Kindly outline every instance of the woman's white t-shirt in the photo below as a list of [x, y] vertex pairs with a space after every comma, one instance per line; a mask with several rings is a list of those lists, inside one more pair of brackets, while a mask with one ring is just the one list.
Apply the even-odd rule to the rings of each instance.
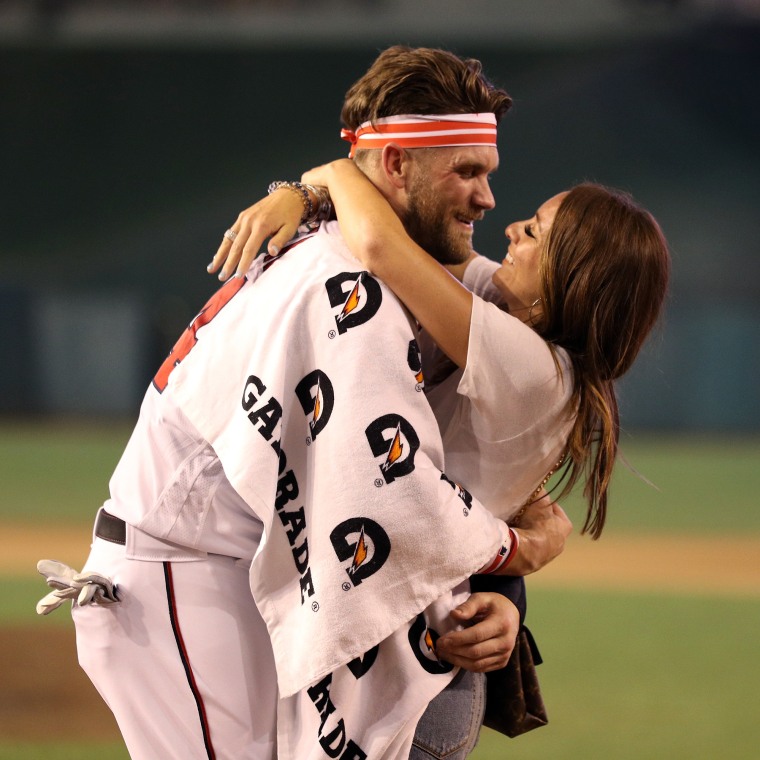
[[573, 387], [573, 373], [564, 349], [555, 349], [554, 357], [543, 339], [530, 328], [491, 302], [500, 298], [490, 279], [499, 265], [480, 255], [466, 269], [464, 283], [474, 294], [467, 364], [440, 382], [435, 382], [435, 365], [442, 357], [423, 341], [422, 350], [427, 384], [430, 376], [434, 383], [427, 395], [437, 418], [443, 438], [446, 474], [471, 492], [497, 516], [506, 519], [521, 508], [564, 452], [574, 419], [574, 411], [569, 405]]

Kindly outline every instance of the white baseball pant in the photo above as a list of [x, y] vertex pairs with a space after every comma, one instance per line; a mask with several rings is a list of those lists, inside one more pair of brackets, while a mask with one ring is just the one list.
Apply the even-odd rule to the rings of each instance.
[[124, 546], [95, 537], [85, 568], [108, 576], [118, 585], [119, 605], [73, 607], [79, 662], [114, 714], [133, 760], [271, 760], [276, 757], [276, 675], [268, 634], [250, 593], [247, 563], [215, 554], [201, 561], [159, 562], [126, 559]]

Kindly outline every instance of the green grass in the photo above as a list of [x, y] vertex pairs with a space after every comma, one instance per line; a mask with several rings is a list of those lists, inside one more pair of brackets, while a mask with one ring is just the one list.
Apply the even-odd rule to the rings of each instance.
[[650, 596], [537, 589], [531, 592], [529, 620], [545, 661], [537, 670], [549, 715], [549, 725], [512, 740], [486, 730], [472, 760], [496, 760], [507, 756], [527, 760], [639, 760], [651, 758], [658, 760], [751, 760], [759, 756], [760, 730], [756, 709], [760, 703], [760, 645], [756, 633], [760, 628], [760, 599], [749, 600], [658, 595]]
[[[758, 756], [760, 685], [760, 598], [749, 598], [551, 590], [543, 587], [530, 591], [530, 623], [546, 662], [538, 669], [550, 719], [548, 726], [511, 740], [485, 729], [472, 760], [500, 760], [507, 757], [523, 760], [712, 760], [718, 758], [749, 760]], [[623, 452], [634, 467], [659, 487], [656, 491], [619, 466], [612, 491], [609, 532], [757, 534], [760, 530], [760, 511], [756, 506], [760, 485], [760, 439], [702, 439], [636, 435], [623, 440]], [[129, 434], [129, 425], [81, 426], [15, 424], [0, 426], [1, 519], [87, 523], [107, 494], [107, 482]], [[34, 602], [46, 592], [43, 581], [32, 574], [28, 578], [0, 579], [4, 622], [10, 624], [71, 625], [69, 615], [60, 610], [44, 620], [33, 615]], [[11, 744], [0, 740], [0, 759], [126, 760], [122, 745]], [[583, 509], [576, 497], [562, 501], [578, 526]], [[718, 574], [720, 557], [705, 557]]]
[[[619, 462], [613, 481], [608, 526], [609, 531], [702, 532], [744, 533], [760, 531], [760, 511], [756, 507], [760, 486], [760, 437], [736, 438], [709, 438], [662, 436], [639, 434], [623, 434], [620, 449], [632, 467], [658, 487], [653, 489]], [[108, 481], [129, 436], [131, 425], [125, 422], [94, 424], [0, 423], [0, 481], [2, 488], [0, 519], [39, 521], [87, 521], [108, 495]], [[572, 494], [562, 502], [578, 525], [584, 512], [581, 500]]]
[[131, 425], [123, 422], [98, 424], [88, 423], [7, 423], [0, 425], [0, 481], [2, 488], [0, 519], [67, 522], [89, 520], [108, 495], [108, 481], [129, 437]]
[[[760, 438], [714, 438], [659, 436], [639, 434], [621, 437], [621, 451], [625, 460], [617, 463], [610, 492], [609, 514], [606, 528], [607, 532], [707, 533], [744, 534], [748, 532], [760, 533], [760, 510], [756, 509], [760, 489]], [[579, 528], [586, 507], [575, 492], [561, 502]]]
[[[760, 742], [760, 724], [757, 720], [757, 707], [760, 702], [760, 644], [755, 633], [760, 629], [760, 600], [658, 594], [653, 596], [579, 591], [553, 591], [542, 588], [531, 591], [529, 620], [545, 661], [538, 670], [550, 720], [549, 725], [512, 740], [485, 729], [472, 760], [501, 760], [507, 757], [523, 760], [719, 760], [755, 760]], [[0, 742], [0, 759], [92, 760], [121, 760], [127, 756], [119, 744], [77, 748], [71, 744], [21, 747]], [[70, 626], [70, 616], [61, 610], [39, 624], [51, 624], [54, 615]]]
[[121, 742], [98, 743], [79, 743], [67, 742], [65, 743], [0, 743], [0, 760], [129, 760], [129, 755], [124, 746]]
[[63, 606], [43, 618], [36, 614], [35, 608], [36, 602], [50, 591], [42, 576], [30, 570], [29, 576], [9, 578], [0, 575], [0, 596], [2, 600], [2, 626], [33, 625], [56, 625], [71, 624], [71, 616]]

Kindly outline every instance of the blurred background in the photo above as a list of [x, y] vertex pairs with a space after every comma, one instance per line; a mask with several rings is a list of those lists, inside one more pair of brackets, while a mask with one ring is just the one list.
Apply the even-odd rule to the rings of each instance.
[[672, 430], [753, 432], [760, 428], [760, 213], [759, 0], [418, 0], [240, 0], [232, 1], [0, 0], [0, 142], [2, 178], [0, 213], [0, 413], [133, 414], [154, 369], [216, 285], [204, 269], [236, 213], [260, 197], [274, 178], [297, 178], [303, 169], [347, 153], [338, 131], [343, 94], [383, 47], [395, 43], [444, 47], [483, 60], [487, 74], [516, 100], [500, 131], [501, 167], [493, 182], [497, 205], [475, 233], [477, 249], [498, 260], [504, 255], [504, 226], [533, 212], [542, 200], [576, 182], [589, 179], [626, 188], [657, 216], [671, 243], [674, 261], [673, 285], [663, 326], [621, 388], [625, 427]]
[[[204, 270], [238, 212], [262, 196], [273, 179], [297, 179], [304, 169], [347, 154], [338, 119], [344, 93], [383, 48], [395, 43], [441, 47], [481, 60], [490, 79], [510, 92], [516, 102], [500, 128], [501, 167], [492, 182], [498, 205], [476, 229], [475, 247], [498, 261], [504, 256], [506, 224], [530, 216], [546, 197], [586, 179], [624, 188], [654, 213], [670, 241], [675, 267], [664, 320], [620, 388], [624, 456], [648, 481], [618, 466], [609, 526], [599, 545], [574, 535], [562, 557], [530, 581], [530, 624], [546, 660], [539, 672], [550, 715], [549, 727], [512, 741], [486, 730], [474, 759], [671, 760], [755, 759], [758, 746], [760, 583], [760, 219], [760, 0], [0, 0], [0, 594], [3, 624], [0, 628], [0, 760], [122, 760], [127, 757], [109, 713], [76, 665], [71, 620], [63, 611], [39, 620], [32, 609], [46, 590], [33, 565], [47, 555], [80, 566], [86, 555], [92, 516], [107, 494], [107, 481], [125, 443], [145, 388], [176, 338], [219, 284]], [[563, 503], [577, 526], [582, 523], [583, 505], [575, 496]]]

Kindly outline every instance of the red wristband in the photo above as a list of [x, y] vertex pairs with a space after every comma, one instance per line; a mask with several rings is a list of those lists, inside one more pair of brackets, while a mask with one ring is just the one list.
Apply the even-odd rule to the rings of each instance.
[[508, 565], [515, 558], [519, 545], [519, 536], [513, 528], [508, 528], [510, 540], [509, 544], [503, 543], [499, 549], [493, 561], [486, 567], [479, 572], [479, 574], [491, 574]]

